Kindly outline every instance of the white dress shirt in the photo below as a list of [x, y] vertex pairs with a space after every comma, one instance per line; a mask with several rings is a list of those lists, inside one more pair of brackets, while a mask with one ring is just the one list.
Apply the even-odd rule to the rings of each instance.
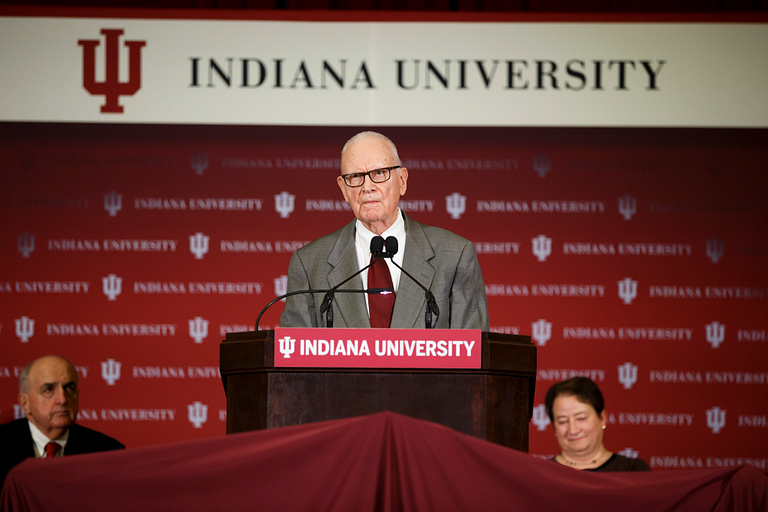
[[33, 441], [34, 441], [35, 455], [36, 458], [41, 458], [46, 456], [45, 447], [51, 441], [58, 443], [61, 447], [56, 456], [63, 456], [66, 445], [68, 440], [69, 430], [66, 430], [64, 434], [60, 438], [53, 440], [50, 439], [37, 428], [33, 423], [28, 420], [28, 423]]

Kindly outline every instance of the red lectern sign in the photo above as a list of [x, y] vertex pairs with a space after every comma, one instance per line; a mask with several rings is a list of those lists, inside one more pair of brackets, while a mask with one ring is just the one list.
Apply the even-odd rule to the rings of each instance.
[[466, 369], [481, 368], [481, 330], [425, 329], [335, 329], [313, 328], [275, 328], [274, 367], [381, 368], [457, 368]]

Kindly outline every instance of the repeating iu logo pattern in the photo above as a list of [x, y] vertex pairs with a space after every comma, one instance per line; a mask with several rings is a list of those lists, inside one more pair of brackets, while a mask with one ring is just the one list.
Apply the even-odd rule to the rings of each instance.
[[633, 300], [637, 297], [637, 286], [638, 282], [629, 277], [628, 277], [618, 282], [618, 295], [623, 301], [625, 305], [631, 304]]
[[540, 404], [533, 408], [533, 415], [532, 420], [538, 431], [544, 431], [551, 422], [549, 418], [544, 404]]
[[209, 156], [207, 152], [199, 151], [191, 153], [190, 162], [191, 168], [195, 171], [197, 175], [202, 175], [204, 171], [208, 168], [209, 162]]
[[531, 323], [532, 331], [532, 336], [533, 338], [539, 346], [545, 346], [551, 337], [551, 333], [552, 323], [548, 322], [544, 319], [539, 319], [538, 321]]
[[726, 421], [726, 410], [722, 410], [716, 406], [706, 411], [707, 425], [712, 431], [712, 433], [717, 434], [724, 428]]
[[27, 343], [34, 334], [34, 330], [35, 320], [30, 318], [26, 316], [23, 316], [19, 319], [15, 319], [15, 333], [22, 343]]
[[204, 255], [208, 253], [209, 249], [209, 241], [210, 237], [198, 232], [193, 235], [189, 236], [190, 252], [195, 255], [195, 259], [203, 259]]
[[188, 320], [189, 334], [196, 344], [201, 344], [208, 335], [208, 331], [209, 321], [204, 319], [199, 316], [195, 316], [192, 320]]
[[459, 219], [466, 210], [466, 196], [463, 195], [457, 192], [445, 197], [446, 201], [446, 210], [450, 215], [452, 219]]
[[624, 389], [631, 389], [633, 385], [637, 382], [638, 371], [638, 366], [631, 363], [632, 362], [627, 362], [622, 365], [618, 366], [618, 374], [619, 382], [623, 385]]
[[540, 178], [544, 178], [551, 167], [551, 157], [547, 154], [542, 153], [534, 156], [533, 161], [533, 165], [534, 169]]
[[284, 191], [274, 196], [275, 202], [275, 207], [281, 218], [289, 218], [290, 214], [294, 211], [295, 199], [295, 195], [290, 194], [289, 192]]
[[104, 194], [104, 209], [108, 212], [110, 217], [115, 217], [122, 208], [122, 195], [114, 191], [110, 191], [109, 193]]
[[725, 325], [721, 324], [717, 321], [713, 321], [705, 326], [706, 332], [706, 339], [709, 344], [715, 349], [719, 347], [724, 340]]
[[[287, 293], [287, 275], [282, 275], [277, 278], [273, 278], [274, 286], [274, 292], [276, 296], [283, 295]], [[286, 299], [282, 299], [283, 301]]]
[[618, 454], [628, 458], [637, 459], [639, 456], [639, 451], [634, 449], [630, 447], [627, 447], [622, 450], [616, 453], [618, 453]]
[[202, 426], [207, 420], [207, 416], [208, 406], [198, 401], [196, 401], [191, 404], [187, 405], [188, 409], [188, 419], [193, 425], [197, 429], [202, 428]]
[[636, 213], [637, 209], [636, 199], [631, 196], [627, 195], [618, 199], [619, 207], [618, 205], [619, 212], [625, 220], [631, 220]]
[[101, 33], [106, 41], [104, 53], [105, 57], [105, 78], [103, 82], [96, 82], [96, 48], [101, 45], [101, 40], [92, 40], [80, 39], [77, 44], [83, 47], [83, 87], [92, 95], [105, 96], [105, 102], [101, 107], [101, 113], [123, 113], [123, 108], [119, 103], [119, 96], [133, 96], [141, 87], [141, 49], [146, 45], [146, 41], [123, 41], [129, 52], [128, 75], [128, 82], [119, 81], [120, 59], [119, 37], [125, 32], [120, 29], [102, 29]]
[[115, 301], [117, 296], [121, 294], [122, 286], [122, 278], [117, 276], [114, 274], [108, 274], [108, 277], [102, 277], [103, 289], [103, 293], [107, 296], [109, 301]]
[[706, 242], [706, 252], [707, 256], [713, 263], [717, 263], [724, 255], [724, 242], [716, 238], [712, 238]]
[[28, 258], [31, 253], [35, 250], [35, 236], [28, 233], [29, 232], [25, 232], [17, 236], [17, 248], [24, 258]]
[[101, 366], [102, 372], [101, 371], [102, 378], [106, 381], [107, 385], [112, 386], [114, 385], [116, 381], [120, 379], [121, 373], [121, 363], [111, 358], [106, 361], [101, 362]]
[[540, 235], [536, 237], [531, 239], [532, 243], [532, 249], [533, 253], [537, 258], [538, 262], [544, 262], [551, 253], [552, 245], [552, 239], [544, 235]]
[[20, 405], [16, 404], [15, 403], [13, 407], [14, 409], [14, 419], [20, 419], [26, 417], [24, 410]]

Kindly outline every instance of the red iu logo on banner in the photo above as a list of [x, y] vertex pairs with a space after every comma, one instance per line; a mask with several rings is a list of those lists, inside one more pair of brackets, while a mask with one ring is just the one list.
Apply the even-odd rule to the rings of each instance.
[[123, 113], [123, 108], [118, 102], [120, 96], [132, 96], [141, 88], [141, 48], [146, 45], [146, 41], [124, 41], [124, 45], [129, 49], [129, 76], [127, 82], [119, 82], [119, 39], [124, 31], [120, 29], [102, 29], [101, 34], [106, 38], [105, 57], [105, 80], [97, 83], [95, 74], [96, 60], [96, 48], [101, 44], [101, 40], [79, 40], [77, 44], [83, 47], [83, 86], [90, 94], [95, 95], [105, 96], [105, 103], [101, 107], [101, 113]]

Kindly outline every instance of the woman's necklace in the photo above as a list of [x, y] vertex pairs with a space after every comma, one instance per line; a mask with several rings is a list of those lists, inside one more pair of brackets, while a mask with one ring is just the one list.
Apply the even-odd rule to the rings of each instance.
[[598, 457], [593, 460], [589, 462], [576, 462], [568, 460], [561, 452], [560, 456], [567, 464], [572, 466], [587, 465], [595, 464], [599, 460], [604, 456], [608, 449], [604, 448]]

